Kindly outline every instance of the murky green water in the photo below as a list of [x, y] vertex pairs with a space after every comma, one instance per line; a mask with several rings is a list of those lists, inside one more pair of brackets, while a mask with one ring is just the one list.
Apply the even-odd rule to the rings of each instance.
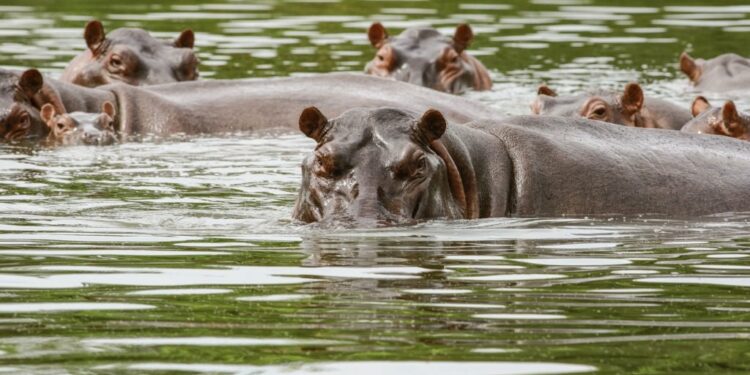
[[[299, 180], [299, 162], [312, 143], [300, 135], [150, 141], [112, 146], [30, 150], [0, 145], [0, 373], [192, 373], [483, 374], [530, 374], [598, 371], [602, 373], [747, 373], [750, 369], [750, 226], [745, 215], [729, 215], [685, 221], [650, 218], [496, 219], [467, 222], [429, 222], [416, 227], [354, 231], [322, 231], [293, 224], [289, 219]], [[675, 64], [679, 52], [687, 48], [700, 57], [747, 50], [750, 7], [739, 2], [672, 2], [630, 1], [618, 8], [605, 1], [550, 0], [490, 2], [316, 1], [250, 3], [187, 1], [175, 5], [153, 1], [63, 1], [5, 2], [0, 7], [0, 66], [38, 67], [54, 76], [83, 47], [81, 28], [89, 18], [101, 18], [109, 29], [121, 26], [145, 27], [166, 38], [189, 26], [196, 30], [203, 78], [233, 78], [361, 70], [372, 53], [363, 30], [374, 20], [380, 20], [393, 32], [425, 22], [448, 32], [460, 21], [470, 21], [478, 35], [472, 50], [493, 71], [494, 91], [468, 95], [512, 114], [526, 114], [537, 84], [544, 80], [564, 93], [591, 86], [618, 87], [632, 79], [647, 83], [646, 93], [686, 104], [693, 96]]]

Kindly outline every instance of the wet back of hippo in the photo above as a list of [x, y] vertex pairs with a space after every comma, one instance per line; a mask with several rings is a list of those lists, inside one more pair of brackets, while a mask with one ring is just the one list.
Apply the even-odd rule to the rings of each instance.
[[709, 137], [659, 130], [643, 130], [607, 124], [592, 125], [590, 121], [555, 117], [539, 118], [520, 116], [499, 121], [478, 121], [468, 125], [496, 135], [504, 144], [512, 164], [509, 193], [509, 214], [521, 216], [549, 216], [599, 214], [604, 213], [628, 215], [653, 213], [680, 216], [691, 216], [725, 212], [750, 211], [750, 143], [722, 137]]

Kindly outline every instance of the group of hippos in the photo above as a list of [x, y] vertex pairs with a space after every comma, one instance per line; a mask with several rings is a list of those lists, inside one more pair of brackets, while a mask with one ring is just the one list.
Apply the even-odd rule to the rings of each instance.
[[[451, 37], [429, 27], [410, 28], [391, 37], [381, 23], [374, 23], [366, 33], [376, 52], [363, 74], [333, 73], [310, 76], [243, 80], [198, 80], [198, 60], [193, 50], [195, 35], [188, 29], [171, 41], [157, 40], [141, 29], [121, 28], [107, 34], [99, 21], [90, 21], [83, 32], [87, 48], [68, 65], [59, 80], [45, 77], [35, 68], [20, 72], [0, 69], [0, 140], [7, 142], [36, 142], [49, 146], [79, 144], [105, 145], [145, 135], [232, 133], [264, 129], [297, 127], [318, 144], [302, 163], [302, 183], [292, 216], [302, 222], [408, 223], [428, 219], [468, 219], [509, 216], [618, 215], [658, 214], [683, 217], [750, 210], [750, 142], [750, 118], [730, 102], [713, 108], [704, 97], [697, 97], [689, 110], [663, 100], [645, 97], [639, 84], [629, 83], [622, 92], [593, 91], [573, 96], [559, 96], [547, 86], [540, 86], [529, 116], [506, 117], [494, 108], [455, 95], [468, 89], [489, 90], [493, 83], [485, 66], [466, 51], [473, 39], [472, 28], [462, 23]], [[718, 91], [750, 89], [750, 60], [731, 54], [704, 61], [682, 54], [679, 64], [698, 90]]]

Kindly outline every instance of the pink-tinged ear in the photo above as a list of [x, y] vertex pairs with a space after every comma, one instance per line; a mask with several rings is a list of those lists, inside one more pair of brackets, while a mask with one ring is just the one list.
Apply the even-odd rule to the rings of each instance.
[[386, 41], [389, 36], [387, 31], [384, 27], [380, 22], [374, 22], [370, 27], [368, 31], [368, 37], [373, 47], [380, 48], [385, 41]]
[[51, 121], [54, 117], [56, 115], [56, 111], [53, 105], [48, 103], [43, 105], [40, 111], [40, 115], [43, 121], [49, 126]]
[[328, 122], [327, 118], [314, 106], [304, 109], [300, 116], [299, 125], [300, 130], [307, 136], [319, 142], [320, 142], [325, 127]]
[[459, 54], [468, 48], [473, 40], [474, 36], [473, 32], [471, 28], [468, 24], [460, 24], [456, 29], [453, 39], [454, 48]]
[[644, 94], [641, 87], [636, 83], [630, 83], [626, 86], [621, 99], [621, 103], [623, 110], [626, 114], [633, 114], [639, 112], [642, 108], [644, 101]]
[[537, 94], [546, 96], [555, 97], [557, 96], [557, 93], [553, 90], [547, 86], [543, 84], [538, 87], [538, 89]]
[[419, 121], [418, 126], [419, 131], [423, 134], [427, 141], [430, 143], [440, 138], [445, 132], [447, 125], [445, 118], [440, 112], [434, 109], [428, 109], [422, 116]]
[[696, 117], [708, 109], [712, 107], [706, 98], [702, 96], [697, 96], [693, 101], [691, 105], [691, 112], [694, 118]]
[[112, 102], [108, 101], [105, 101], [102, 105], [102, 113], [107, 114], [110, 118], [114, 119], [116, 115], [116, 111], [115, 107]]
[[175, 40], [173, 45], [178, 48], [188, 48], [192, 49], [194, 47], [195, 37], [194, 32], [190, 29], [185, 29]]
[[689, 56], [685, 51], [680, 56], [680, 68], [683, 73], [687, 75], [692, 82], [696, 82], [700, 77], [702, 73], [702, 68], [696, 63], [694, 59]]
[[44, 82], [42, 74], [36, 69], [29, 69], [24, 71], [19, 79], [18, 86], [24, 94], [30, 100], [43, 88]]
[[106, 36], [103, 26], [101, 22], [97, 20], [92, 20], [86, 24], [84, 31], [84, 38], [86, 42], [88, 47], [95, 56], [104, 41]]
[[727, 101], [724, 105], [722, 109], [722, 116], [723, 122], [725, 126], [732, 136], [736, 136], [741, 135], [744, 131], [742, 120], [733, 101]]

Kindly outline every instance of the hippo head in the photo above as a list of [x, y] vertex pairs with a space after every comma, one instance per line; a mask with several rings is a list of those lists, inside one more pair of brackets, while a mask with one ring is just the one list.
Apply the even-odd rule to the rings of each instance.
[[46, 103], [52, 106], [59, 111], [66, 111], [58, 94], [51, 86], [44, 83], [43, 77], [37, 69], [31, 69], [21, 73], [5, 70], [0, 70], [0, 142], [18, 142], [26, 140], [33, 140], [43, 138], [48, 132], [47, 128], [39, 116], [39, 108]]
[[115, 108], [111, 102], [105, 101], [102, 106], [102, 113], [86, 113], [82, 112], [64, 113], [58, 113], [52, 104], [45, 104], [40, 111], [41, 118], [45, 122], [49, 129], [46, 143], [51, 146], [64, 145], [106, 145], [113, 144], [117, 139], [114, 128]]
[[687, 75], [691, 82], [696, 86], [708, 86], [708, 88], [724, 88], [727, 82], [742, 74], [747, 74], [750, 70], [750, 59], [732, 53], [724, 54], [712, 59], [707, 60], [701, 59], [694, 59], [684, 51], [680, 57], [680, 68], [683, 73]]
[[294, 218], [303, 222], [354, 223], [361, 225], [377, 225], [412, 222], [429, 218], [463, 218], [465, 203], [462, 187], [455, 164], [439, 140], [446, 129], [446, 121], [440, 112], [430, 109], [419, 118], [400, 110], [388, 108], [372, 109], [353, 109], [330, 121], [314, 106], [302, 111], [299, 123], [302, 132], [317, 142], [314, 152], [302, 161], [302, 185], [294, 210]]
[[375, 58], [367, 64], [365, 70], [367, 74], [403, 81], [449, 93], [459, 93], [469, 88], [477, 90], [487, 90], [491, 88], [492, 83], [487, 70], [480, 62], [466, 52], [473, 38], [473, 32], [469, 25], [463, 24], [458, 26], [453, 37], [446, 37], [433, 28], [409, 28], [396, 37], [390, 37], [381, 23], [373, 23], [367, 33], [371, 43], [377, 50]]
[[190, 30], [184, 30], [175, 41], [162, 41], [154, 38], [144, 30], [127, 28], [117, 29], [106, 35], [100, 21], [91, 21], [85, 27], [84, 36], [88, 49], [72, 61], [64, 71], [61, 80], [84, 86], [93, 87], [115, 82], [122, 82], [133, 85], [148, 85], [195, 80], [198, 76], [198, 60], [192, 49], [194, 44], [194, 33]]
[[699, 96], [693, 102], [691, 108], [694, 118], [683, 127], [681, 131], [690, 133], [713, 134], [728, 136], [744, 140], [750, 140], [750, 115], [739, 112], [738, 111], [733, 101], [726, 102], [723, 107], [712, 107], [705, 97]]
[[644, 101], [644, 95], [640, 86], [635, 83], [629, 83], [621, 94], [601, 91], [571, 96], [559, 96], [551, 89], [545, 85], [539, 86], [537, 97], [531, 105], [532, 112], [537, 115], [572, 117], [579, 117], [628, 126], [640, 126], [642, 121], [640, 114]]

